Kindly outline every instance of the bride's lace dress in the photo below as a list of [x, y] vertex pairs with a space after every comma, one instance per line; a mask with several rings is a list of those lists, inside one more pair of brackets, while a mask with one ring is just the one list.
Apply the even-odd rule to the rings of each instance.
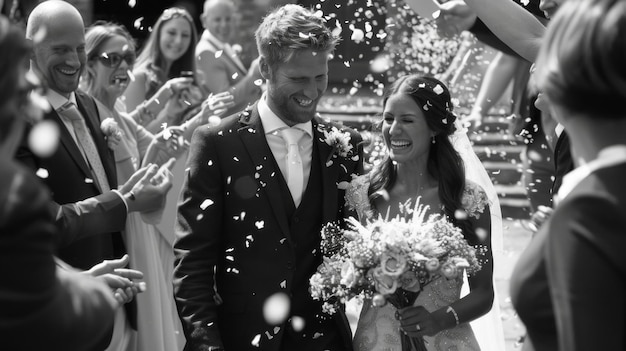
[[[382, 307], [372, 307], [370, 301], [365, 301], [358, 322], [353, 342], [355, 351], [375, 350], [380, 351], [401, 351], [401, 345], [399, 332], [400, 324], [395, 317], [395, 308], [389, 304]], [[414, 306], [422, 306], [430, 312], [449, 305], [460, 298], [463, 281], [462, 276], [452, 281], [442, 277], [425, 286], [415, 301]], [[424, 336], [426, 349], [430, 351], [466, 351], [481, 350], [469, 323], [462, 323], [454, 328], [443, 331], [431, 337]], [[356, 211], [360, 220], [370, 217], [373, 213], [367, 197], [367, 190], [369, 186], [369, 175], [362, 175], [354, 179], [350, 184], [346, 192], [346, 202], [349, 208]], [[471, 216], [478, 216], [488, 204], [488, 200], [483, 196], [482, 189], [469, 181], [464, 193], [463, 202], [466, 212]]]

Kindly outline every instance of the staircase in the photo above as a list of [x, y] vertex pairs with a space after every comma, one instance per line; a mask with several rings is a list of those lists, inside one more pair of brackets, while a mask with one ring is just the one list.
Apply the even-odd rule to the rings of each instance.
[[[482, 125], [469, 133], [469, 137], [479, 158], [483, 163], [493, 182], [499, 197], [503, 218], [518, 219], [527, 219], [530, 211], [530, 203], [526, 195], [526, 191], [521, 181], [522, 169], [521, 155], [525, 147], [522, 138], [511, 136], [508, 132], [509, 122], [505, 116], [499, 115], [492, 115], [484, 118]], [[318, 110], [323, 117], [328, 118], [363, 132], [370, 131], [371, 124], [379, 120], [380, 106], [380, 100], [375, 98], [361, 99], [351, 96], [336, 96], [331, 95], [319, 106]]]
[[508, 131], [509, 121], [506, 116], [492, 115], [484, 118], [481, 126], [468, 134], [473, 145], [474, 151], [482, 162], [491, 178], [499, 197], [503, 218], [524, 219], [528, 218], [530, 211], [530, 202], [527, 197], [525, 188], [522, 182], [523, 166], [521, 157], [526, 145], [521, 137], [510, 135]]

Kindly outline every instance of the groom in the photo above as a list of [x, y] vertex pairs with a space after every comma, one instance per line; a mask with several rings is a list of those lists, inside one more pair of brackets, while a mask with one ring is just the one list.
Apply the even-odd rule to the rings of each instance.
[[[321, 304], [311, 298], [308, 291], [309, 279], [321, 262], [320, 231], [322, 224], [342, 218], [343, 212], [343, 184], [362, 171], [362, 150], [359, 145], [361, 138], [357, 132], [346, 128], [353, 151], [348, 155], [336, 152], [325, 141], [330, 139], [323, 133], [339, 126], [316, 117], [316, 106], [328, 85], [328, 60], [338, 40], [325, 25], [324, 19], [298, 5], [288, 4], [269, 13], [255, 34], [260, 57], [260, 70], [267, 83], [267, 92], [250, 108], [223, 120], [218, 128], [201, 127], [194, 135], [187, 166], [188, 170], [179, 206], [176, 233], [175, 297], [187, 340], [186, 350], [351, 350], [351, 336], [345, 315], [340, 312], [330, 317], [321, 315]], [[284, 319], [279, 314], [281, 308], [263, 308], [271, 296], [287, 299]]]

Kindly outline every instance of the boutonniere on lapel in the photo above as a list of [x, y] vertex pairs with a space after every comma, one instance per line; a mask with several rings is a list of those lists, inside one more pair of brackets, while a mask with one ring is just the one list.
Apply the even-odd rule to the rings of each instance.
[[107, 146], [113, 151], [115, 151], [119, 145], [121, 140], [123, 136], [123, 132], [120, 128], [118, 124], [113, 118], [109, 117], [110, 118], [105, 118], [102, 122], [100, 126], [101, 130], [104, 135], [107, 142]]
[[333, 164], [333, 159], [339, 157], [345, 158], [352, 157], [352, 159], [356, 158], [358, 161], [358, 155], [352, 155], [353, 146], [350, 142], [351, 138], [349, 132], [343, 132], [336, 127], [332, 127], [331, 131], [324, 130], [324, 142], [332, 148], [330, 153], [326, 162], [326, 166], [329, 167]]

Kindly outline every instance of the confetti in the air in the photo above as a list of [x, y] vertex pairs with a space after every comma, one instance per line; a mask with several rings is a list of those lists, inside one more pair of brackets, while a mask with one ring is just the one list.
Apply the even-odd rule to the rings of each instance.
[[43, 168], [39, 168], [36, 172], [36, 175], [40, 178], [44, 179], [48, 178], [49, 174], [48, 170]]
[[264, 302], [263, 311], [263, 315], [267, 323], [271, 325], [278, 325], [283, 323], [287, 318], [289, 314], [290, 308], [290, 299], [285, 293], [279, 292], [272, 295]]
[[31, 131], [28, 137], [29, 146], [34, 154], [40, 157], [48, 157], [56, 151], [59, 144], [59, 139], [60, 131], [58, 125], [52, 121], [46, 120], [36, 124]]
[[206, 208], [207, 208], [213, 204], [214, 204], [214, 201], [210, 199], [206, 199], [201, 203], [200, 207], [202, 210], [206, 210]]

